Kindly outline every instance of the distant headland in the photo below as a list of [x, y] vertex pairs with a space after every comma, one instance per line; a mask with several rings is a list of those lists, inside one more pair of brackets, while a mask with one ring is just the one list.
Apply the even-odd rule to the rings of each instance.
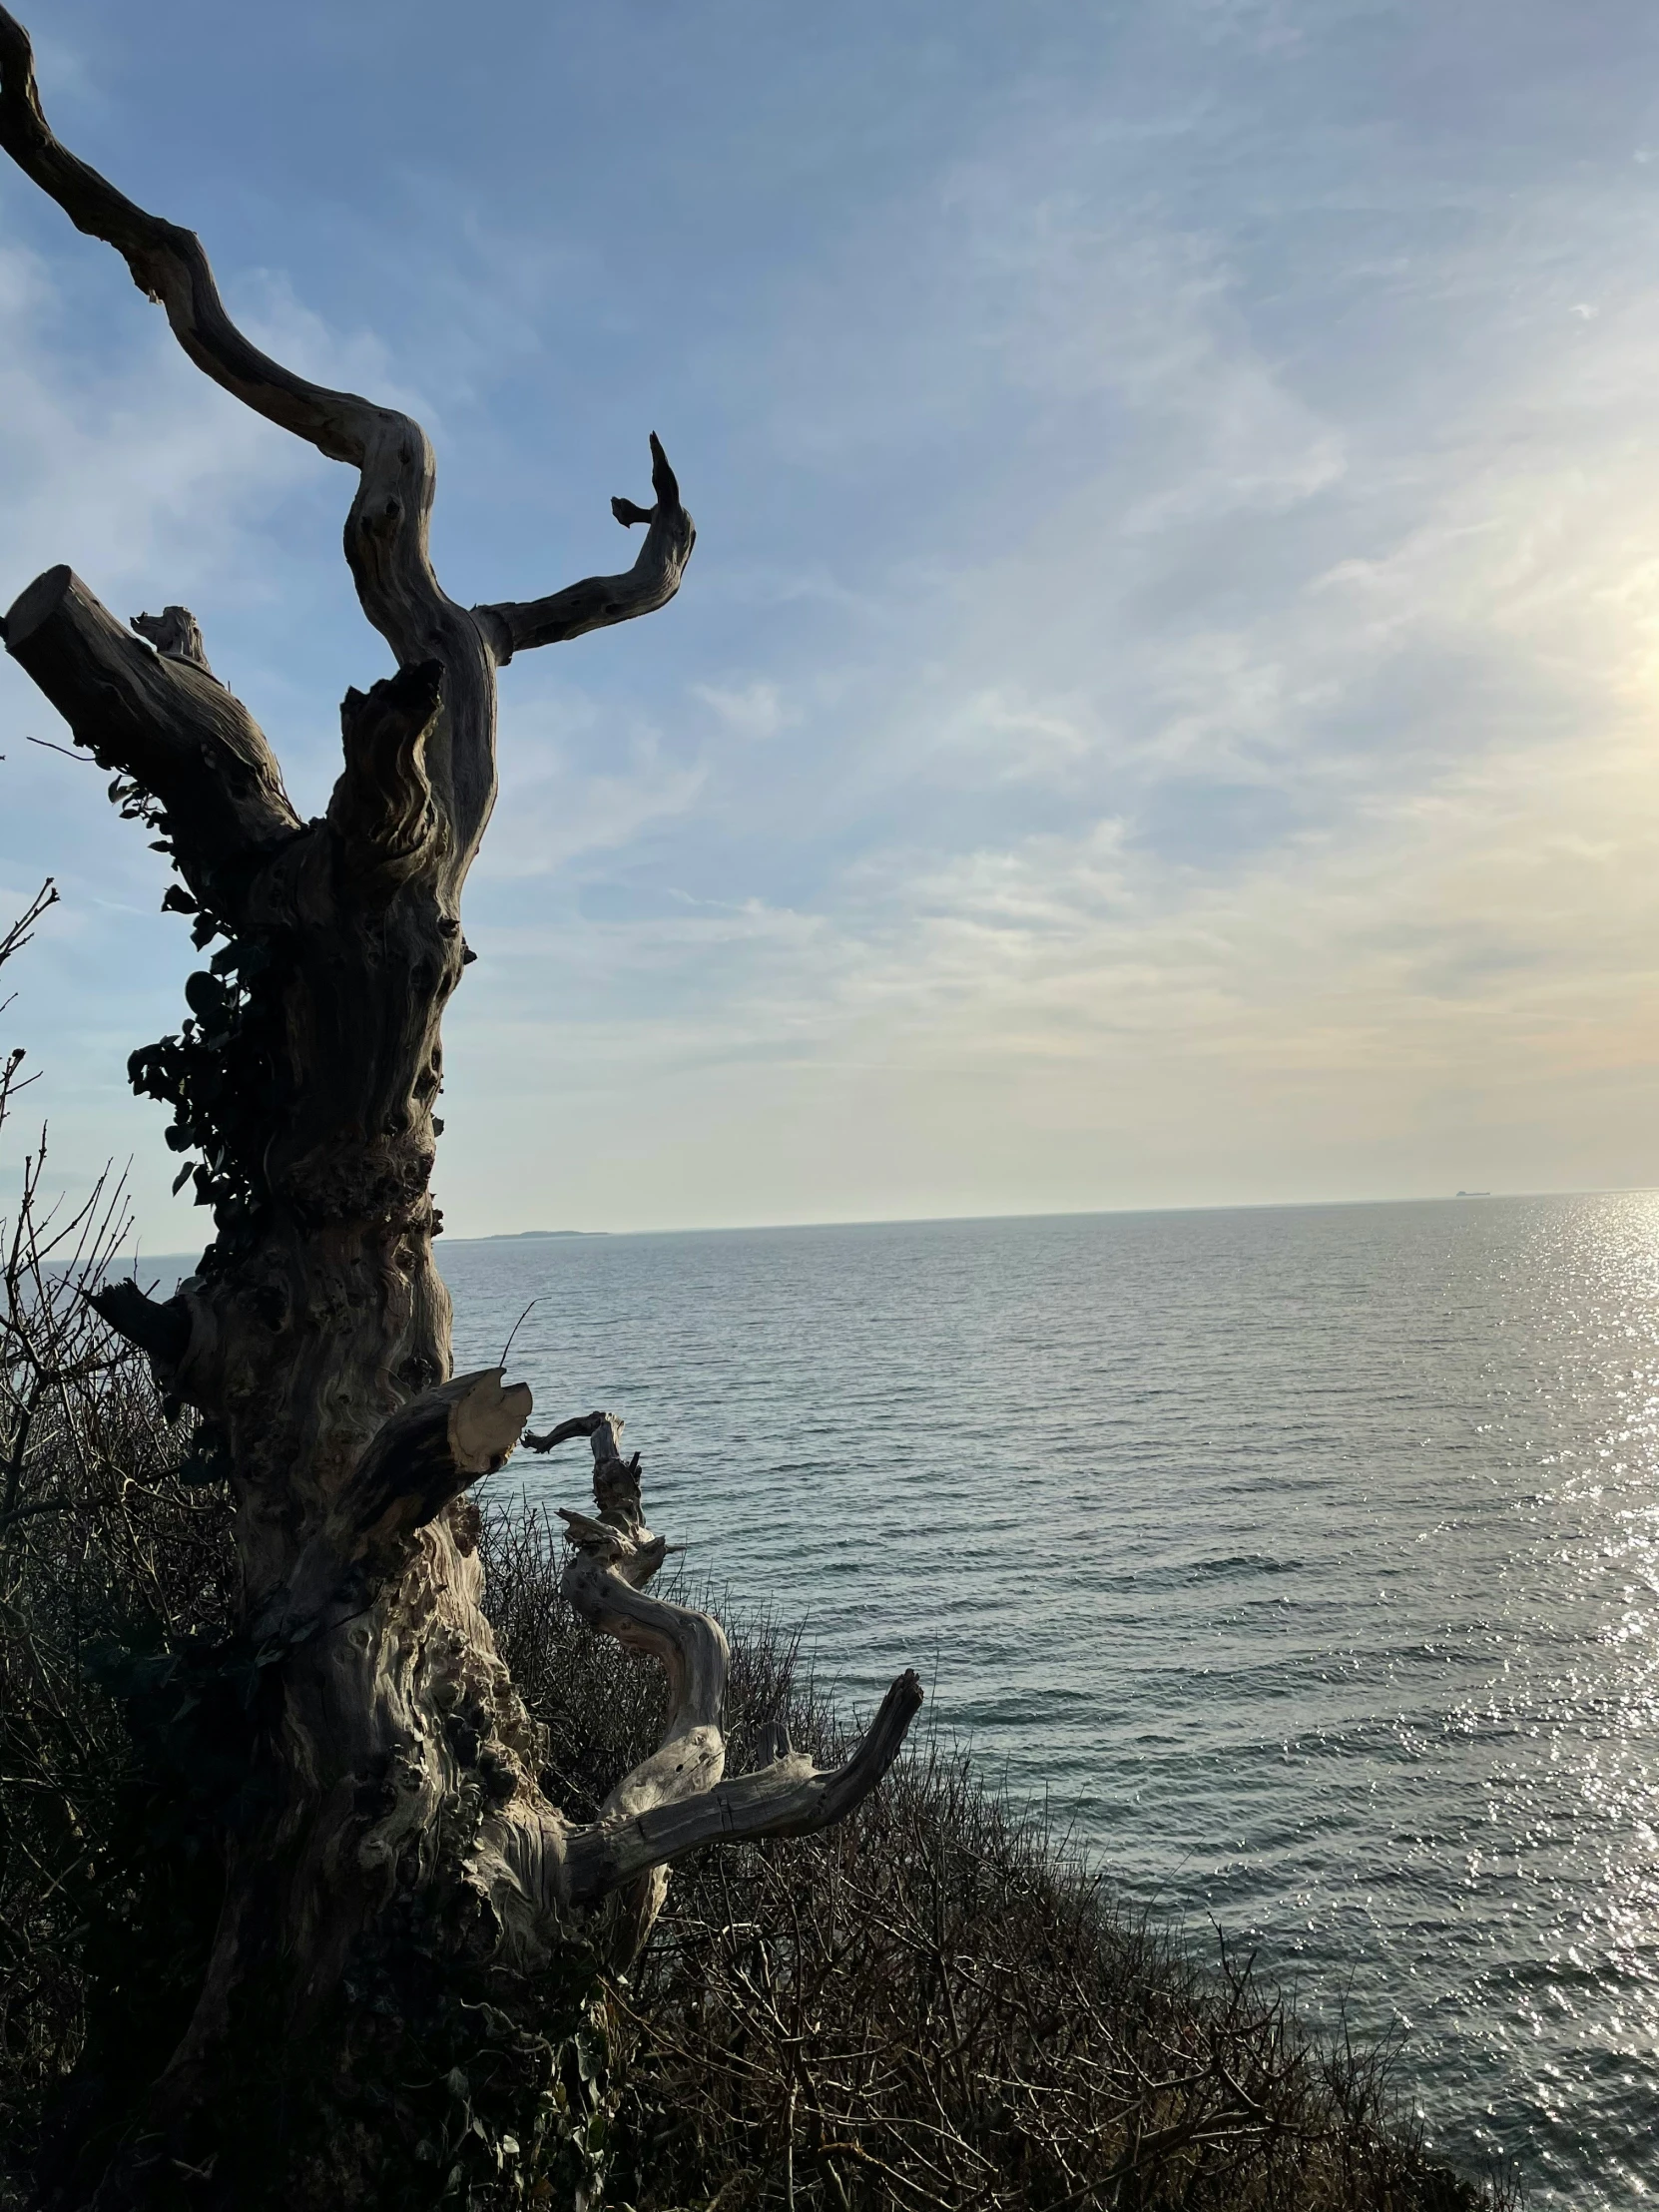
[[457, 1242], [474, 1241], [478, 1242], [521, 1241], [526, 1239], [600, 1237], [608, 1236], [610, 1232], [586, 1232], [569, 1229], [538, 1229], [516, 1232], [504, 1232], [471, 1239], [456, 1239]]

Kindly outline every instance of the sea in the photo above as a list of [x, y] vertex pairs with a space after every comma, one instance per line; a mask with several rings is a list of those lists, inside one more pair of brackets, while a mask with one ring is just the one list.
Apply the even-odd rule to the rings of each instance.
[[[849, 1711], [868, 1710], [895, 1671], [919, 1668], [933, 1724], [971, 1745], [989, 1779], [1072, 1833], [1125, 1898], [1258, 1958], [1319, 2028], [1396, 2042], [1395, 2080], [1442, 2156], [1471, 2170], [1504, 2160], [1536, 2206], [1633, 2207], [1659, 2190], [1659, 1199], [1648, 1193], [621, 1236], [538, 1236], [443, 1244], [460, 1367], [496, 1362], [533, 1385], [540, 1421], [604, 1406], [643, 1455], [649, 1516], [732, 1613], [805, 1621], [818, 1668]], [[581, 1446], [539, 1460], [520, 1453], [494, 1483], [548, 1504], [585, 1502]]]

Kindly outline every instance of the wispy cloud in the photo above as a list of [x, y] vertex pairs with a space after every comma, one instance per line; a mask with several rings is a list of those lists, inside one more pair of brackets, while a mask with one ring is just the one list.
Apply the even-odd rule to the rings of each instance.
[[[97, 577], [101, 590], [133, 592], [166, 575], [183, 592], [224, 571], [229, 546], [259, 527], [264, 511], [300, 477], [314, 457], [212, 387], [184, 360], [159, 314], [117, 364], [78, 357], [67, 306], [37, 255], [0, 244], [0, 569], [20, 583], [54, 561], [70, 557]], [[116, 263], [111, 280], [127, 280]]]
[[787, 705], [777, 683], [758, 678], [739, 685], [698, 683], [691, 687], [692, 694], [710, 709], [725, 728], [744, 738], [760, 742], [772, 738], [801, 718]]
[[482, 881], [560, 874], [588, 856], [625, 850], [648, 828], [692, 812], [708, 778], [702, 763], [671, 758], [658, 731], [646, 721], [619, 732], [596, 701], [571, 687], [510, 708], [503, 716], [501, 739], [501, 795], [479, 873]]

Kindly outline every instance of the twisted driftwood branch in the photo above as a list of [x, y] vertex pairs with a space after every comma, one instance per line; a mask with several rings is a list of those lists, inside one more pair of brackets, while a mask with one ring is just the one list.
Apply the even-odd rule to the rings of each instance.
[[590, 578], [547, 597], [527, 603], [505, 602], [473, 609], [475, 616], [491, 630], [498, 660], [504, 664], [516, 652], [563, 641], [658, 609], [675, 596], [695, 542], [695, 526], [680, 501], [678, 482], [656, 433], [651, 434], [655, 504], [647, 510], [620, 496], [611, 502], [614, 516], [625, 528], [643, 522], [649, 526], [646, 540], [633, 567], [622, 575]]
[[788, 1751], [755, 1773], [724, 1781], [725, 1744], [719, 1723], [729, 1656], [725, 1635], [710, 1615], [645, 1594], [670, 1547], [644, 1524], [638, 1456], [624, 1460], [617, 1443], [622, 1422], [610, 1413], [594, 1413], [561, 1423], [544, 1436], [525, 1435], [525, 1444], [542, 1451], [575, 1434], [591, 1438], [597, 1516], [562, 1508], [572, 1549], [563, 1584], [573, 1607], [592, 1626], [661, 1661], [669, 1680], [669, 1707], [660, 1746], [614, 1787], [593, 1824], [569, 1833], [564, 1870], [570, 1904], [589, 1906], [615, 1891], [633, 1888], [636, 1943], [662, 1901], [662, 1870], [704, 1844], [809, 1834], [836, 1823], [877, 1785], [898, 1753], [923, 1694], [913, 1670], [898, 1676], [847, 1763], [833, 1770], [818, 1770], [806, 1756]]

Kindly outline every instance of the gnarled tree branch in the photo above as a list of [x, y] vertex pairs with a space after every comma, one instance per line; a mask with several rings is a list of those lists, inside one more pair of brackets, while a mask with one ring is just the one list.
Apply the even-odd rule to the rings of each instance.
[[225, 307], [197, 236], [143, 210], [57, 141], [41, 110], [28, 34], [10, 13], [0, 8], [0, 145], [82, 232], [108, 243], [122, 255], [139, 289], [163, 305], [181, 345], [203, 371], [269, 419], [308, 440], [331, 458], [363, 467], [391, 416], [355, 395], [328, 390], [295, 375], [255, 347], [234, 324]]
[[502, 602], [473, 609], [503, 665], [517, 652], [572, 639], [591, 631], [655, 611], [675, 596], [695, 542], [695, 526], [680, 500], [678, 482], [656, 433], [651, 434], [655, 504], [648, 510], [621, 496], [612, 500], [613, 515], [624, 528], [643, 522], [649, 525], [646, 540], [632, 568], [621, 575], [587, 578], [550, 596], [530, 602]]
[[0, 144], [80, 230], [116, 248], [142, 291], [162, 304], [181, 346], [202, 371], [264, 417], [359, 471], [359, 487], [345, 527], [345, 551], [364, 613], [403, 665], [438, 659], [449, 677], [449, 723], [461, 741], [452, 747], [447, 730], [432, 749], [432, 779], [453, 811], [467, 856], [486, 821], [493, 796], [493, 694], [487, 652], [477, 625], [440, 590], [430, 562], [427, 535], [436, 464], [423, 430], [412, 418], [358, 396], [312, 383], [262, 352], [239, 329], [224, 305], [201, 242], [194, 234], [140, 208], [56, 140], [41, 110], [27, 33], [0, 7]]
[[612, 502], [618, 521], [650, 524], [640, 558], [624, 576], [589, 579], [542, 600], [462, 610], [439, 586], [429, 555], [428, 524], [435, 486], [435, 459], [420, 424], [399, 411], [302, 378], [253, 345], [227, 312], [199, 238], [141, 208], [57, 141], [41, 110], [28, 34], [10, 13], [0, 6], [0, 144], [80, 230], [115, 247], [145, 295], [162, 304], [181, 346], [204, 373], [269, 420], [359, 471], [359, 485], [345, 524], [344, 549], [363, 611], [404, 667], [435, 660], [445, 673], [444, 708], [426, 744], [426, 773], [453, 829], [450, 863], [459, 879], [477, 845], [494, 801], [495, 664], [530, 646], [551, 643], [656, 610], [675, 594], [696, 535], [659, 442], [652, 436], [655, 505], [648, 511], [623, 498]]
[[849, 1760], [839, 1768], [819, 1771], [805, 1755], [792, 1753], [750, 1774], [687, 1797], [665, 1800], [625, 1818], [611, 1818], [572, 1833], [567, 1848], [567, 1880], [572, 1904], [590, 1904], [707, 1844], [808, 1835], [835, 1825], [877, 1786], [897, 1755], [924, 1696], [917, 1675], [909, 1669], [892, 1683]]
[[727, 1639], [711, 1616], [645, 1594], [670, 1547], [643, 1522], [638, 1454], [625, 1461], [617, 1445], [622, 1422], [609, 1413], [594, 1413], [561, 1423], [544, 1438], [525, 1437], [532, 1448], [546, 1449], [572, 1435], [587, 1434], [592, 1441], [597, 1516], [561, 1508], [573, 1546], [564, 1586], [574, 1608], [590, 1625], [663, 1662], [669, 1683], [669, 1706], [660, 1747], [615, 1785], [594, 1824], [571, 1831], [565, 1843], [564, 1884], [570, 1905], [587, 1909], [618, 1890], [632, 1889], [630, 1942], [638, 1943], [662, 1902], [662, 1870], [705, 1843], [807, 1834], [836, 1823], [876, 1786], [896, 1756], [923, 1696], [911, 1671], [896, 1679], [850, 1759], [840, 1768], [820, 1771], [803, 1755], [787, 1752], [755, 1773], [724, 1782], [725, 1746], [719, 1723], [728, 1663]]
[[125, 772], [162, 804], [181, 869], [197, 890], [225, 892], [245, 868], [301, 828], [263, 732], [245, 707], [196, 658], [162, 653], [119, 622], [70, 568], [61, 565], [45, 572], [20, 595], [3, 618], [4, 643], [100, 764]]

